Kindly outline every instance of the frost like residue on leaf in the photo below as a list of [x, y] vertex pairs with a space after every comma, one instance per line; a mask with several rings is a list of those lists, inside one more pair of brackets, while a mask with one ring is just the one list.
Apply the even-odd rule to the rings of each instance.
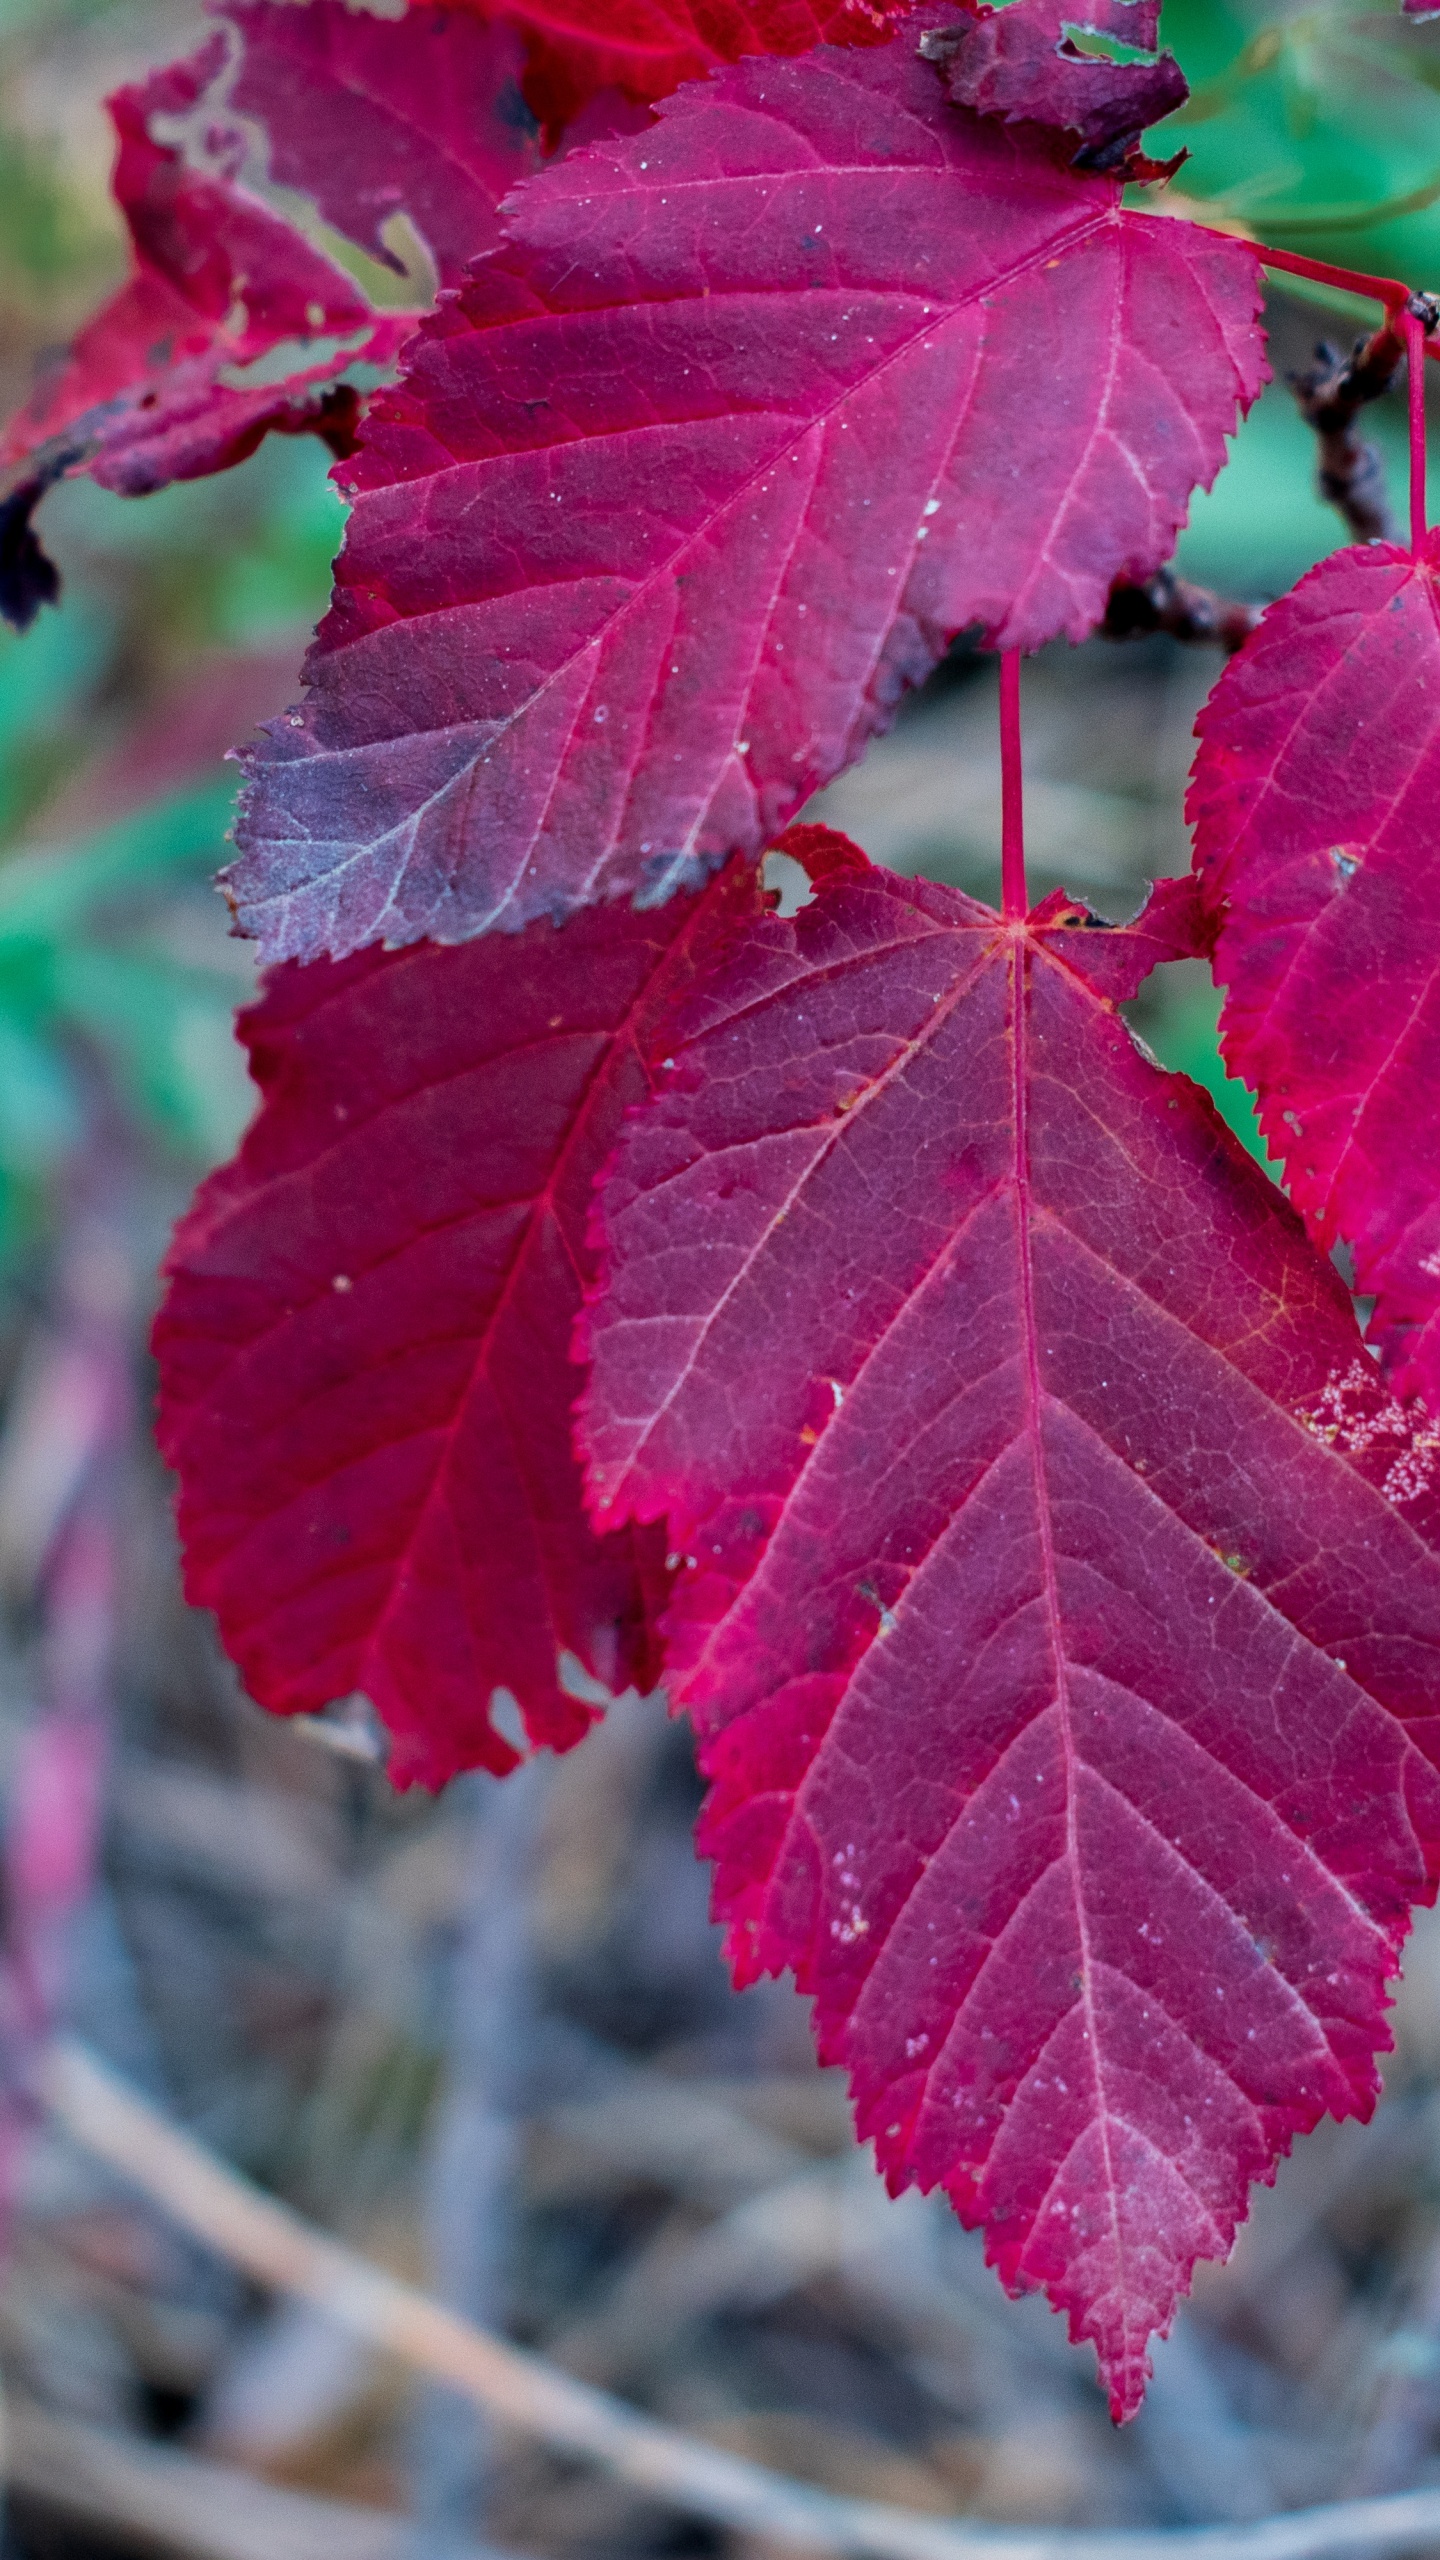
[[1440, 1500], [1358, 1339], [1348, 1299], [1329, 1264], [1195, 1087], [1146, 1063], [1114, 1010], [1158, 957], [1185, 947], [1172, 891], [1136, 930], [1094, 930], [1062, 900], [1013, 925], [946, 889], [898, 880], [798, 832], [818, 893], [796, 916], [719, 929], [706, 969], [656, 1036], [653, 1102], [627, 1128], [601, 1202], [608, 1243], [583, 1420], [598, 1520], [665, 1520], [682, 1566], [667, 1623], [670, 1691], [694, 1716], [711, 1792], [702, 1824], [738, 1979], [790, 1967], [814, 1998], [821, 2055], [843, 2065], [891, 2186], [943, 2187], [1014, 2291], [1041, 2286], [1096, 2348], [1117, 2416], [1139, 2405], [1151, 2332], [1167, 2328], [1197, 2259], [1226, 2255], [1249, 2188], [1322, 2113], [1368, 2115], [1407, 1906], [1433, 1893], [1440, 1843], [1434, 1707], [1440, 1673]]
[[1299, 1417], [1322, 1442], [1355, 1456], [1383, 1448], [1388, 1460], [1381, 1486], [1387, 1499], [1397, 1505], [1416, 1503], [1433, 1494], [1440, 1479], [1440, 1431], [1418, 1400], [1406, 1409], [1390, 1397], [1377, 1402], [1373, 1366], [1358, 1356], [1344, 1369], [1331, 1372], [1313, 1405], [1299, 1407]]

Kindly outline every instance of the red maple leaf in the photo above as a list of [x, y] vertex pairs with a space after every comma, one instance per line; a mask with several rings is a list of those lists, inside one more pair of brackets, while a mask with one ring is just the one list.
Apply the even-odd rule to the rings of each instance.
[[1113, 1007], [1193, 923], [1169, 889], [1137, 933], [1094, 929], [1061, 899], [1011, 922], [949, 890], [879, 874], [844, 843], [797, 837], [818, 894], [795, 918], [725, 922], [652, 1055], [655, 1098], [628, 1126], [602, 1197], [609, 1269], [590, 1318], [595, 1368], [582, 1412], [600, 1521], [666, 1519], [682, 1565], [669, 1617], [668, 1683], [696, 1723], [711, 1791], [702, 1826], [738, 1980], [789, 1967], [814, 1998], [821, 2056], [844, 2065], [890, 2186], [943, 2187], [1014, 2291], [1041, 2286], [1097, 2350], [1117, 2416], [1139, 2405], [1149, 2332], [1167, 2327], [1196, 2260], [1226, 2255], [1249, 2187], [1322, 2112], [1369, 2114], [1407, 1904], [1433, 1892], [1440, 1842], [1433, 1699], [1440, 1658], [1440, 1445], [1387, 1398], [1335, 1274], [1196, 1088], [1146, 1062]]
[[504, 18], [528, 38], [527, 98], [540, 121], [554, 133], [568, 124], [602, 92], [615, 89], [634, 100], [652, 104], [682, 83], [751, 54], [797, 55], [819, 44], [850, 45], [882, 42], [903, 9], [903, 0], [468, 0], [484, 17]]
[[666, 1579], [654, 1535], [595, 1536], [586, 1523], [570, 1436], [570, 1335], [591, 1263], [584, 1239], [592, 1181], [642, 1083], [638, 1051], [701, 923], [733, 894], [723, 879], [698, 904], [681, 898], [653, 916], [613, 907], [524, 937], [282, 970], [242, 1025], [265, 1102], [235, 1162], [207, 1181], [176, 1235], [156, 1341], [161, 1371], [160, 1441], [179, 1478], [189, 1596], [211, 1609], [255, 1699], [278, 1712], [313, 1711], [363, 1689], [395, 1735], [394, 1776], [433, 1785], [469, 1765], [505, 1770], [516, 1755], [489, 1720], [494, 1689], [515, 1694], [533, 1742], [567, 1748], [594, 1720], [556, 1676], [562, 1650], [613, 1688], [655, 1675], [648, 1621]]
[[259, 748], [230, 880], [242, 926], [278, 957], [468, 934], [698, 877], [733, 850], [759, 851], [813, 789], [853, 759], [963, 626], [1024, 648], [1092, 627], [1114, 577], [1153, 572], [1264, 372], [1253, 253], [1196, 226], [1124, 211], [1117, 183], [1060, 169], [1040, 138], [956, 111], [908, 27], [887, 47], [742, 64], [664, 104], [649, 132], [577, 154], [521, 191], [499, 249], [415, 340], [405, 384], [373, 409], [351, 480], [358, 494], [332, 608], [308, 664], [310, 700]]
[[1315, 1238], [1327, 1248], [1340, 1236], [1353, 1247], [1357, 1288], [1377, 1299], [1369, 1330], [1400, 1396], [1422, 1395], [1440, 1417], [1440, 658], [1440, 530], [1418, 554], [1382, 543], [1334, 554], [1270, 611], [1223, 677], [1202, 714], [1188, 811], [1196, 827], [1196, 860], [1217, 925], [1216, 971], [1227, 989], [1220, 1032], [1227, 1064], [1256, 1091], [1264, 1135]]
[[1077, 48], [1069, 31], [1078, 26], [1153, 53], [1158, 43], [1160, 0], [1010, 0], [1003, 8], [981, 7], [974, 21], [934, 40], [928, 50], [946, 65], [950, 93], [958, 104], [1011, 121], [1028, 121], [1073, 134], [1081, 145], [1080, 165], [1108, 169], [1126, 161], [1141, 130], [1175, 111], [1189, 95], [1189, 86], [1174, 56], [1167, 52], [1150, 62], [1119, 62]]

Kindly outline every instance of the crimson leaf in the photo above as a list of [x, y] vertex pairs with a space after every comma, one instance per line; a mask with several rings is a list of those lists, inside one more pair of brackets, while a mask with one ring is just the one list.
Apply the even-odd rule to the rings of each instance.
[[1188, 812], [1196, 826], [1196, 860], [1218, 928], [1216, 969], [1227, 990], [1220, 1035], [1228, 1065], [1257, 1091], [1263, 1133], [1314, 1236], [1326, 1248], [1340, 1235], [1353, 1246], [1357, 1287], [1377, 1297], [1370, 1329], [1399, 1395], [1422, 1395], [1440, 1417], [1440, 644], [1435, 605], [1440, 532], [1431, 533], [1420, 556], [1384, 543], [1333, 554], [1269, 611], [1203, 710]]
[[882, 41], [900, 11], [895, 0], [471, 0], [485, 15], [505, 17], [529, 38], [526, 95], [540, 120], [553, 131], [568, 125], [599, 93], [614, 88], [647, 104], [668, 95], [681, 83], [751, 54], [796, 55], [820, 44], [862, 44]]
[[737, 850], [758, 851], [807, 795], [854, 757], [964, 625], [1011, 646], [1084, 633], [1103, 612], [1111, 579], [1153, 572], [1264, 371], [1252, 252], [1193, 225], [1123, 211], [1118, 184], [1062, 171], [1039, 138], [952, 109], [911, 25], [887, 47], [743, 64], [668, 101], [647, 133], [578, 154], [519, 192], [506, 246], [425, 326], [402, 388], [371, 411], [335, 603], [309, 660], [310, 700], [262, 743], [230, 881], [242, 926], [279, 957], [469, 935], [612, 895], [661, 895]]
[[158, 1333], [162, 1447], [179, 1473], [189, 1595], [213, 1610], [254, 1697], [278, 1711], [314, 1710], [360, 1689], [396, 1735], [393, 1774], [430, 1785], [476, 1762], [503, 1771], [516, 1756], [489, 1720], [493, 1689], [512, 1690], [533, 1741], [566, 1748], [593, 1719], [556, 1678], [561, 1648], [612, 1687], [654, 1675], [646, 1616], [665, 1579], [653, 1537], [590, 1532], [570, 1440], [570, 1336], [590, 1262], [584, 1239], [592, 1179], [640, 1085], [638, 1049], [705, 916], [732, 894], [723, 879], [696, 905], [680, 899], [655, 916], [615, 907], [511, 941], [378, 955], [280, 972], [243, 1024], [265, 1103], [235, 1162], [208, 1181], [177, 1234]]
[[695, 1718], [711, 1791], [702, 1826], [739, 1980], [789, 1967], [814, 1998], [821, 2055], [849, 2067], [860, 2120], [892, 2187], [943, 2187], [1014, 2291], [1042, 2286], [1096, 2348], [1118, 2417], [1139, 2404], [1149, 2331], [1166, 2328], [1196, 2260], [1226, 2254], [1248, 2189], [1323, 2112], [1368, 2114], [1407, 1904], [1432, 1892], [1440, 1851], [1435, 1707], [1440, 1680], [1440, 1453], [1385, 1396], [1336, 1275], [1194, 1086], [1147, 1063], [1113, 1009], [1164, 951], [1191, 947], [1171, 890], [1135, 932], [1099, 930], [1060, 900], [1013, 924], [949, 890], [876, 873], [851, 848], [798, 833], [818, 894], [796, 917], [724, 931], [652, 1055], [654, 1102], [630, 1123], [602, 1197], [609, 1252], [584, 1418], [601, 1521], [666, 1519], [683, 1566], [668, 1623], [670, 1692]]
[[1081, 145], [1081, 164], [1105, 169], [1123, 161], [1143, 127], [1177, 110], [1190, 91], [1176, 58], [1167, 51], [1151, 62], [1120, 62], [1080, 51], [1067, 31], [1077, 25], [1153, 53], [1158, 43], [1160, 0], [1011, 0], [1002, 8], [981, 7], [974, 23], [944, 38], [938, 57], [946, 64], [951, 95], [958, 104], [1012, 121], [1029, 121], [1075, 134]]
[[446, 7], [418, 5], [400, 22], [355, 12], [338, 0], [312, 0], [302, 9], [289, 0], [219, 0], [220, 11], [242, 34], [245, 46], [231, 101], [237, 111], [259, 119], [268, 134], [273, 177], [312, 196], [327, 220], [377, 258], [399, 267], [383, 238], [384, 223], [400, 209], [408, 212], [436, 260], [442, 284], [458, 283], [467, 261], [499, 239], [496, 206], [513, 185], [540, 165], [534, 127], [519, 90], [525, 50], [517, 33]]

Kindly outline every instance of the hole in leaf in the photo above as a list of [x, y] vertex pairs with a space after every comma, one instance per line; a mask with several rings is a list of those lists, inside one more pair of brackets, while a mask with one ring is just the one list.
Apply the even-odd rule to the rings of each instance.
[[498, 1686], [491, 1694], [489, 1716], [492, 1727], [508, 1745], [523, 1757], [529, 1756], [530, 1746], [519, 1704], [512, 1691]]
[[782, 852], [771, 851], [764, 856], [762, 868], [763, 886], [774, 899], [774, 911], [780, 918], [788, 918], [813, 901], [815, 893], [808, 874], [797, 859]]

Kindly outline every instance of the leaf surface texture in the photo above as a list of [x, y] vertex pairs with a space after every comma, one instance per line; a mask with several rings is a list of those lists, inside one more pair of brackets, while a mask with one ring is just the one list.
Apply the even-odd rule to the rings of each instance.
[[189, 1595], [211, 1609], [253, 1695], [272, 1710], [313, 1712], [359, 1689], [395, 1735], [394, 1775], [432, 1785], [476, 1763], [503, 1771], [516, 1756], [489, 1720], [494, 1689], [513, 1692], [534, 1742], [567, 1747], [594, 1719], [556, 1677], [562, 1650], [613, 1689], [654, 1676], [650, 1613], [666, 1577], [654, 1533], [595, 1536], [586, 1521], [571, 1440], [571, 1332], [591, 1264], [585, 1234], [592, 1182], [640, 1085], [639, 1043], [707, 908], [731, 895], [724, 880], [651, 916], [616, 907], [509, 940], [283, 969], [243, 1025], [264, 1104], [235, 1162], [210, 1179], [177, 1232], [159, 1327], [162, 1447], [179, 1476]]
[[1440, 1424], [1440, 531], [1431, 533], [1420, 556], [1380, 543], [1334, 554], [1269, 611], [1204, 708], [1188, 811], [1196, 828], [1196, 862], [1217, 923], [1216, 972], [1227, 987], [1220, 1034], [1228, 1065], [1256, 1090], [1263, 1131], [1296, 1203], [1323, 1247], [1341, 1237], [1353, 1247], [1357, 1288], [1377, 1299], [1370, 1330], [1400, 1396], [1421, 1395]]
[[711, 1791], [701, 1827], [739, 1980], [789, 1967], [814, 1998], [821, 2057], [844, 2065], [890, 2186], [943, 2187], [1013, 2290], [1042, 2287], [1096, 2349], [1117, 2416], [1139, 2405], [1149, 2332], [1166, 2329], [1196, 2260], [1226, 2255], [1252, 2182], [1323, 2112], [1369, 2114], [1406, 1906], [1432, 1893], [1440, 1838], [1440, 1569], [1435, 1465], [1362, 1352], [1345, 1291], [1196, 1087], [1149, 1064], [1114, 1011], [1157, 956], [1192, 946], [1173, 890], [1135, 933], [1096, 929], [1060, 900], [1013, 926], [947, 889], [894, 879], [799, 830], [818, 894], [794, 919], [723, 930], [654, 1056], [655, 1098], [628, 1126], [602, 1197], [607, 1273], [589, 1319], [595, 1364], [582, 1413], [599, 1520], [666, 1518], [681, 1566], [668, 1622], [668, 1686], [695, 1720]]
[[611, 896], [661, 897], [737, 850], [759, 852], [812, 790], [852, 760], [962, 627], [1026, 649], [1092, 627], [1114, 577], [1154, 570], [1264, 372], [1252, 252], [1195, 226], [1124, 211], [1117, 183], [1063, 170], [1044, 139], [953, 108], [911, 23], [887, 46], [742, 63], [666, 102], [648, 132], [572, 154], [512, 200], [509, 238], [413, 342], [405, 383], [371, 412], [334, 605], [308, 663], [309, 701], [259, 748], [230, 880], [242, 926], [277, 957], [471, 935]]

